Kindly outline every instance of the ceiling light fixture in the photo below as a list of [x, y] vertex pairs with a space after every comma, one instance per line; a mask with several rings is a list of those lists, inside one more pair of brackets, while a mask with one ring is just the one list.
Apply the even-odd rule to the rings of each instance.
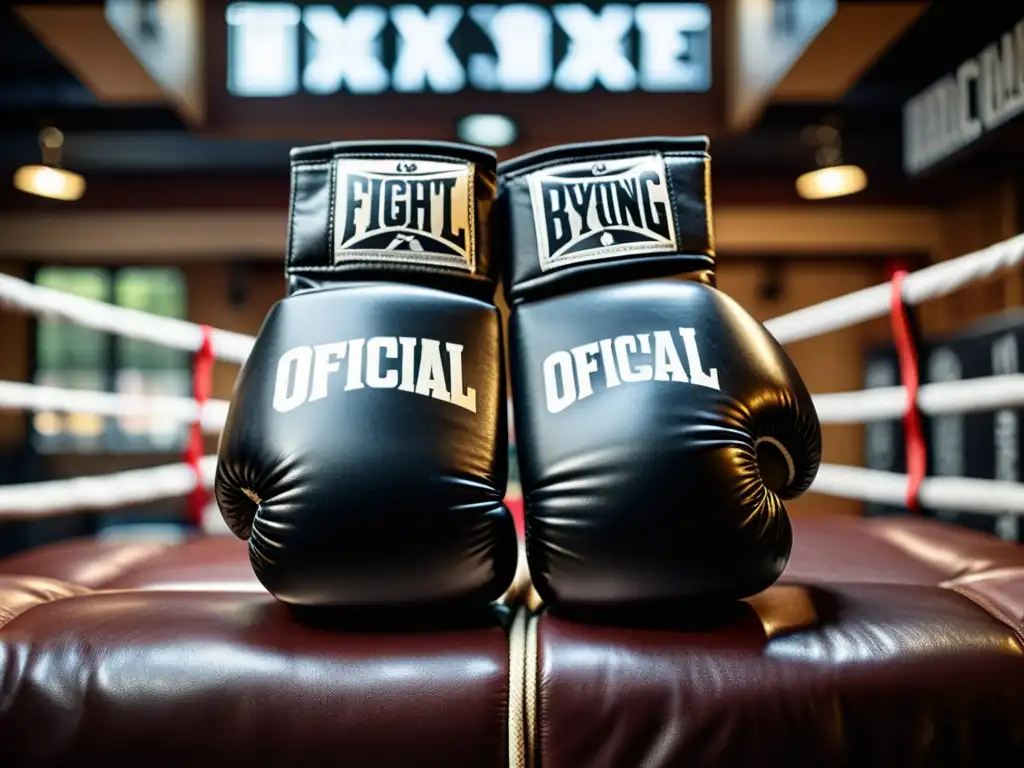
[[459, 139], [468, 143], [488, 147], [507, 147], [516, 140], [518, 133], [516, 124], [508, 117], [500, 114], [473, 114], [460, 119], [457, 128]]
[[829, 125], [809, 126], [803, 133], [803, 141], [816, 147], [815, 159], [819, 167], [799, 176], [796, 181], [796, 189], [801, 198], [808, 200], [821, 200], [851, 195], [861, 191], [867, 187], [868, 181], [866, 172], [857, 165], [843, 163], [841, 134], [837, 127]]
[[39, 139], [43, 163], [23, 166], [16, 171], [13, 178], [13, 186], [22, 192], [51, 199], [74, 201], [80, 199], [85, 192], [86, 184], [83, 176], [60, 167], [61, 150], [64, 142], [64, 137], [61, 131], [53, 127], [49, 127], [40, 132]]
[[809, 200], [818, 200], [839, 197], [854, 194], [866, 188], [868, 182], [866, 172], [857, 165], [837, 165], [820, 168], [803, 174], [796, 179], [796, 187], [798, 194], [803, 198]]

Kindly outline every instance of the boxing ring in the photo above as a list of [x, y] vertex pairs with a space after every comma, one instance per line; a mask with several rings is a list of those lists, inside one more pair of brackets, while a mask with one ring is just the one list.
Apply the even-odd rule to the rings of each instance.
[[[218, 434], [225, 422], [228, 402], [209, 398], [213, 360], [244, 364], [255, 337], [102, 303], [0, 274], [0, 308], [73, 323], [92, 329], [195, 354], [194, 397], [126, 397], [111, 393], [50, 387], [0, 380], [0, 410], [82, 412], [101, 416], [122, 417], [156, 412], [192, 426], [189, 451], [181, 463], [102, 475], [0, 486], [0, 522], [112, 509], [190, 495], [199, 502], [212, 485], [217, 457], [196, 452], [202, 434]], [[912, 306], [953, 293], [968, 284], [1020, 265], [1024, 258], [1024, 234], [975, 252], [921, 269], [913, 273], [771, 319], [764, 325], [784, 345], [892, 314], [899, 303]], [[822, 464], [810, 492], [891, 505], [922, 505], [935, 510], [968, 508], [983, 514], [1024, 514], [1024, 483], [957, 477], [923, 477], [923, 467], [904, 474], [843, 465]], [[915, 412], [939, 415], [1024, 407], [1024, 374], [1003, 375], [918, 386], [915, 375], [902, 386], [813, 395], [821, 424], [850, 424], [899, 419]]]
[[[862, 520], [838, 515], [803, 517], [789, 565], [778, 584], [744, 602], [718, 624], [618, 628], [573, 622], [542, 610], [521, 556], [514, 585], [481, 624], [386, 632], [326, 632], [293, 619], [254, 579], [244, 544], [232, 536], [200, 535], [183, 542], [57, 542], [0, 561], [0, 660], [8, 663], [0, 704], [0, 743], [18, 755], [41, 753], [114, 757], [158, 741], [171, 764], [191, 764], [197, 754], [221, 763], [312, 760], [320, 744], [340, 744], [357, 756], [373, 754], [377, 764], [533, 766], [539, 758], [547, 768], [643, 764], [658, 749], [664, 764], [836, 764], [844, 750], [890, 761], [864, 764], [928, 764], [907, 756], [960, 751], [976, 764], [986, 764], [988, 752], [1023, 750], [1017, 714], [1024, 703], [1024, 555], [1018, 545], [914, 516]], [[162, 466], [93, 476], [0, 486], [0, 522], [92, 513], [185, 496], [192, 523], [207, 534], [216, 457], [202, 454], [203, 437], [220, 433], [228, 402], [209, 398], [214, 360], [244, 364], [254, 337], [104, 304], [0, 274], [0, 308], [64, 321], [194, 354], [193, 397], [139, 397], [0, 381], [0, 410], [85, 412], [114, 418], [159, 412], [192, 429], [182, 461]], [[939, 297], [1024, 262], [1024, 236], [769, 320], [766, 325], [783, 345], [834, 331]], [[822, 424], [850, 424], [1023, 407], [1024, 373], [919, 385], [912, 357], [904, 357], [902, 386], [815, 395]], [[1024, 483], [925, 475], [909, 453], [907, 474], [823, 463], [810, 492], [893, 505], [1024, 515]], [[79, 725], [106, 712], [133, 740], [85, 741], [103, 730]], [[928, 741], [895, 721], [938, 722]], [[393, 736], [398, 730], [411, 738], [412, 753]], [[281, 722], [286, 737], [262, 741]]]

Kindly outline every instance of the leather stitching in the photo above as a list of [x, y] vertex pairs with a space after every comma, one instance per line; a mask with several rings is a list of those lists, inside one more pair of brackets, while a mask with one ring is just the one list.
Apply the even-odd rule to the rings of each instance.
[[957, 584], [948, 581], [938, 584], [941, 588], [953, 591], [974, 603], [988, 614], [1008, 627], [1020, 641], [1024, 644], [1024, 621], [1012, 614], [1002, 606], [965, 584]]
[[647, 157], [653, 154], [657, 154], [663, 157], [708, 159], [709, 155], [702, 151], [662, 151], [650, 149], [646, 150], [616, 151], [610, 149], [607, 153], [593, 155], [579, 156], [566, 156], [538, 163], [527, 168], [503, 172], [499, 165], [499, 172], [507, 181], [518, 181], [523, 177], [548, 168], [581, 162], [631, 158], [636, 157]]

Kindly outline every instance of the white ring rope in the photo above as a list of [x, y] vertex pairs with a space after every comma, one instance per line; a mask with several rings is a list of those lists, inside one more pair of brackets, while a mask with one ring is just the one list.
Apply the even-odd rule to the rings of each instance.
[[[180, 463], [150, 468], [126, 471], [104, 475], [79, 477], [0, 487], [0, 519], [7, 520], [47, 517], [82, 511], [97, 511], [179, 497], [188, 495], [197, 488], [197, 474], [189, 464]], [[216, 463], [216, 456], [206, 456], [199, 461], [204, 488], [212, 487]]]
[[126, 417], [157, 414], [188, 424], [199, 422], [205, 432], [216, 433], [222, 429], [226, 420], [229, 403], [224, 400], [208, 400], [201, 409], [196, 399], [182, 397], [129, 395], [100, 391], [67, 389], [0, 380], [0, 410], [54, 411], [67, 413], [76, 412], [115, 417]]
[[[0, 273], [0, 304], [19, 310], [69, 320], [82, 326], [187, 351], [197, 351], [202, 345], [202, 326], [186, 321], [156, 316], [145, 312], [116, 306], [41, 286]], [[782, 343], [790, 343], [854, 325], [860, 322], [886, 315], [891, 307], [891, 283], [883, 283], [780, 316], [765, 322], [766, 327]], [[933, 265], [908, 275], [903, 282], [903, 299], [912, 305], [951, 293], [967, 284], [1020, 264], [1024, 259], [1024, 233], [973, 253]], [[213, 329], [214, 355], [219, 359], [239, 363], [244, 362], [254, 344], [254, 336]]]
[[[783, 315], [768, 321], [764, 324], [780, 343], [790, 343], [848, 327], [864, 321], [889, 315], [892, 290], [890, 283], [883, 283]], [[979, 251], [927, 267], [909, 275], [903, 280], [902, 295], [905, 302], [914, 305], [949, 294], [969, 283], [986, 278], [1002, 270], [1019, 265], [1024, 259], [1024, 233]]]
[[[924, 414], [935, 415], [993, 411], [1005, 408], [1018, 408], [1024, 406], [1024, 374], [1012, 374], [921, 385], [918, 391], [918, 407]], [[819, 394], [812, 396], [821, 423], [844, 424], [903, 418], [908, 405], [905, 387], [894, 386], [867, 389], [854, 392]]]
[[[121, 307], [38, 285], [0, 273], [0, 305], [25, 312], [66, 320], [91, 329], [149, 342], [165, 347], [192, 352], [199, 351], [204, 340], [202, 326], [183, 320], [158, 316], [138, 310]], [[254, 337], [224, 330], [212, 329], [213, 354], [217, 359], [238, 363], [244, 362], [254, 344]]]
[[[1000, 515], [1009, 513], [1024, 514], [1024, 484], [986, 479], [951, 477], [925, 477], [918, 491], [918, 500], [923, 507], [935, 509], [966, 509], [983, 514]], [[809, 489], [813, 492], [868, 502], [904, 506], [907, 498], [908, 475], [845, 465], [821, 464], [815, 481]]]
[[[189, 464], [179, 463], [154, 468], [0, 487], [0, 520], [50, 516], [80, 511], [101, 510], [189, 495], [197, 486], [196, 472]], [[112, 305], [41, 286], [0, 273], [0, 304], [16, 310], [66, 320], [88, 328], [190, 352], [199, 351], [204, 341], [202, 325]], [[193, 398], [137, 397], [109, 393], [63, 389], [0, 381], [0, 409], [48, 410], [122, 416], [157, 412], [189, 424], [198, 420], [206, 432], [222, 429], [228, 403], [211, 399], [202, 410]], [[771, 319], [765, 325], [782, 344], [798, 341], [889, 314], [892, 284], [884, 283]], [[958, 288], [1024, 262], [1024, 234], [988, 248], [920, 270], [903, 279], [903, 300], [912, 305], [954, 292]], [[1024, 374], [924, 385], [919, 389], [919, 408], [929, 414], [972, 412], [1024, 405]], [[1024, 485], [994, 480], [926, 477], [917, 495], [923, 506], [939, 509], [970, 509], [993, 514], [1024, 513]], [[865, 501], [904, 505], [908, 486], [908, 475], [823, 463], [811, 491]], [[817, 395], [814, 399], [822, 423], [853, 423], [902, 417], [907, 408], [905, 388], [887, 387], [860, 391]], [[213, 353], [217, 359], [243, 364], [256, 340], [248, 335], [212, 328]], [[211, 487], [216, 456], [201, 458], [202, 486]]]

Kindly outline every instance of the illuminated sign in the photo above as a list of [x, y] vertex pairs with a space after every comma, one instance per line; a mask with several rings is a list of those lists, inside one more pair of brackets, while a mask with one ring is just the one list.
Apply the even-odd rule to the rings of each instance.
[[1024, 19], [1014, 28], [986, 47], [978, 55], [964, 61], [954, 73], [950, 73], [910, 100], [904, 107], [904, 168], [908, 174], [920, 173], [978, 140], [983, 135], [1024, 112]]
[[465, 90], [530, 93], [549, 89], [576, 94], [600, 87], [608, 91], [706, 92], [711, 86], [710, 32], [711, 14], [706, 3], [612, 3], [596, 9], [578, 2], [545, 6], [530, 3], [461, 5], [442, 3], [423, 8], [418, 5], [353, 5], [342, 9], [320, 4], [235, 2], [228, 6], [228, 91], [238, 97], [283, 97], [303, 92], [312, 94], [453, 93]]

